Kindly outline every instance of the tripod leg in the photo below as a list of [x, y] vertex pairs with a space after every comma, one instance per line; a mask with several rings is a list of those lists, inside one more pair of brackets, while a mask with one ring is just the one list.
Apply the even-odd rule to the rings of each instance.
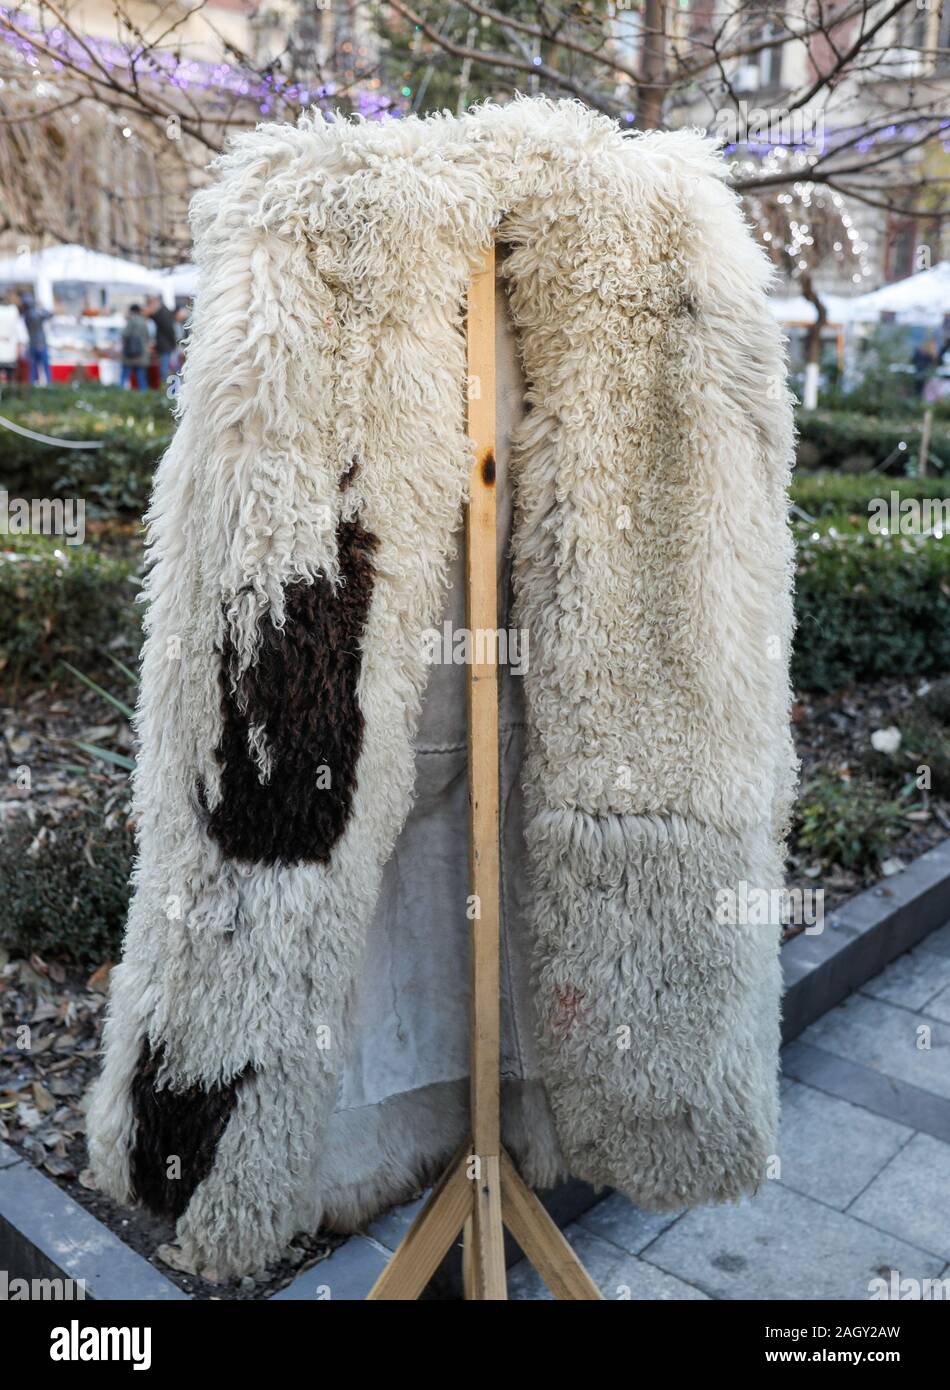
[[503, 1217], [505, 1224], [557, 1300], [601, 1301], [603, 1297], [558, 1227], [535, 1194], [525, 1184], [507, 1153], [503, 1151], [501, 1158]]
[[387, 1266], [380, 1275], [368, 1296], [368, 1300], [387, 1300], [406, 1301], [418, 1299], [447, 1251], [472, 1212], [472, 1184], [466, 1169], [467, 1156], [470, 1150], [470, 1141], [466, 1140], [437, 1184], [425, 1206], [415, 1220]]

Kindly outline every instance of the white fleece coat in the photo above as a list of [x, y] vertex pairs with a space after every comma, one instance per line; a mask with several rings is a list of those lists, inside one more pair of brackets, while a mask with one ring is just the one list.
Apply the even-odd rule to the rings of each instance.
[[[735, 1198], [758, 1187], [775, 1140], [780, 928], [730, 921], [722, 894], [779, 886], [795, 767], [788, 727], [791, 548], [785, 513], [793, 434], [781, 339], [764, 302], [769, 274], [711, 147], [693, 132], [632, 136], [574, 103], [522, 100], [457, 118], [263, 127], [236, 140], [192, 210], [201, 278], [176, 436], [159, 469], [149, 518], [151, 561], [135, 787], [140, 849], [124, 956], [114, 973], [103, 1070], [88, 1114], [92, 1164], [105, 1191], [173, 1215], [187, 1259], [225, 1275], [259, 1268], [321, 1219], [349, 1227], [414, 1191], [465, 1132], [462, 1085], [427, 1087], [347, 1121], [333, 1115], [380, 879], [413, 804], [415, 732], [428, 675], [425, 633], [439, 624], [472, 454], [465, 433], [464, 293], [481, 249], [495, 237], [527, 389], [525, 414], [512, 439], [514, 622], [527, 633], [523, 846], [507, 846], [507, 872], [527, 876], [538, 1075], [506, 1087], [506, 1138], [530, 1180], [547, 1183], [566, 1171], [659, 1208]], [[412, 999], [398, 1001], [411, 1031]]]

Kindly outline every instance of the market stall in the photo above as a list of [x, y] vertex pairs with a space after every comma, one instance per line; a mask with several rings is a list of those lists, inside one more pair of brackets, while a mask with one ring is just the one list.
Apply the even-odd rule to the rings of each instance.
[[174, 306], [174, 297], [168, 300], [169, 286], [162, 272], [152, 270], [133, 262], [75, 245], [62, 245], [0, 258], [0, 299], [12, 299], [29, 289], [40, 307], [52, 313], [45, 326], [53, 381], [70, 381], [76, 374], [111, 385], [118, 381], [122, 328], [129, 305], [159, 294]]

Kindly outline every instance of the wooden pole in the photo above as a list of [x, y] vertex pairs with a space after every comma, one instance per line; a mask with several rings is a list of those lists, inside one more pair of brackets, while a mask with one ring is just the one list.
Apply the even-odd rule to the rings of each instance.
[[469, 852], [471, 943], [471, 1131], [368, 1296], [371, 1301], [417, 1299], [451, 1245], [464, 1232], [463, 1276], [466, 1300], [506, 1300], [504, 1224], [508, 1226], [558, 1299], [601, 1300], [601, 1294], [536, 1196], [526, 1186], [500, 1143], [500, 850], [495, 462], [495, 252], [491, 245], [470, 284], [467, 321], [468, 431], [475, 448], [466, 526], [466, 622], [473, 648], [468, 674]]
[[495, 252], [491, 245], [470, 285], [467, 322], [468, 432], [476, 451], [470, 481], [466, 536], [466, 622], [473, 648], [468, 673], [468, 743], [470, 825], [469, 852], [471, 935], [471, 1103], [475, 1197], [472, 1225], [466, 1231], [473, 1248], [468, 1262], [474, 1273], [473, 1297], [491, 1300], [506, 1299], [500, 1164], [500, 1103], [499, 768], [497, 639], [495, 399]]
[[473, 659], [468, 668], [468, 754], [470, 823], [469, 854], [472, 924], [472, 969], [471, 1098], [473, 1137], [477, 1154], [498, 1155], [500, 1140], [498, 1073], [500, 1061], [499, 1010], [499, 807], [496, 561], [494, 322], [494, 248], [471, 284], [468, 313], [468, 432], [475, 446], [475, 459], [471, 474], [466, 533], [466, 622], [473, 648]]

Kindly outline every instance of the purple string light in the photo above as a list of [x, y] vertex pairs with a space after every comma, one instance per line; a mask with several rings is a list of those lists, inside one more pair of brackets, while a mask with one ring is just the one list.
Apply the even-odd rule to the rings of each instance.
[[[94, 66], [93, 58], [109, 71], [120, 69], [129, 71], [147, 61], [149, 80], [184, 91], [194, 88], [231, 94], [254, 101], [262, 115], [271, 114], [275, 103], [300, 109], [310, 104], [313, 96], [319, 101], [332, 97], [337, 90], [333, 84], [322, 85], [315, 94], [294, 84], [286, 85], [284, 77], [266, 74], [262, 77], [225, 62], [191, 59], [179, 60], [170, 52], [157, 50], [146, 53], [140, 45], [131, 49], [108, 40], [87, 37], [82, 44], [58, 28], [45, 31], [30, 17], [0, 5], [0, 19], [32, 32], [45, 48], [59, 51], [71, 66], [87, 70]], [[383, 92], [357, 90], [349, 96], [359, 114], [369, 119], [379, 119], [401, 104]], [[16, 51], [21, 60], [33, 68], [39, 68], [41, 57], [31, 39], [7, 29], [0, 29], [0, 39]], [[62, 71], [67, 66], [62, 60], [50, 59], [53, 70]]]

